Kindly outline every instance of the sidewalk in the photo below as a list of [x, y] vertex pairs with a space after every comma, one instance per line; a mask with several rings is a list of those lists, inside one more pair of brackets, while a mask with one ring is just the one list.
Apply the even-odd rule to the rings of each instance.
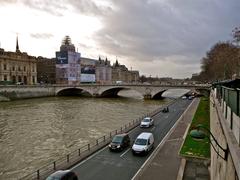
[[[155, 152], [150, 158], [148, 162], [144, 165], [139, 173], [135, 176], [134, 180], [175, 180], [178, 178], [179, 168], [181, 163], [181, 159], [179, 155], [179, 151], [181, 147], [184, 137], [185, 132], [194, 115], [199, 103], [199, 98], [195, 98], [193, 101], [191, 106], [184, 113], [181, 117], [176, 123], [178, 123], [176, 125], [167, 136], [163, 142], [163, 143], [158, 146]], [[180, 170], [180, 172], [185, 170], [184, 169], [184, 168]], [[183, 172], [182, 173], [179, 174], [183, 174]], [[184, 160], [183, 163], [184, 165]]]

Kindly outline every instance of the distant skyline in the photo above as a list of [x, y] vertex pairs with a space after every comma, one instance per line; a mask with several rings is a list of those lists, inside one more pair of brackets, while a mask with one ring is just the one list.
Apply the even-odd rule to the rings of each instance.
[[236, 26], [240, 26], [240, 13], [239, 15], [240, 4], [240, 0], [203, 0], [199, 1], [187, 0], [114, 0], [61, 0], [57, 1], [39, 0], [0, 0], [0, 20], [1, 24], [0, 33], [0, 41], [1, 47], [7, 51], [15, 51], [16, 45], [16, 36], [18, 35], [20, 50], [34, 56], [41, 56], [50, 58], [55, 57], [55, 52], [59, 50], [62, 41], [65, 35], [69, 35], [73, 43], [83, 57], [93, 58], [98, 59], [99, 55], [110, 60], [112, 64], [118, 59], [119, 63], [125, 65], [130, 69], [139, 70], [141, 75], [156, 77], [163, 77], [184, 78], [191, 77], [192, 74], [200, 72], [201, 58], [205, 56], [206, 52], [217, 42], [231, 40], [231, 32]]

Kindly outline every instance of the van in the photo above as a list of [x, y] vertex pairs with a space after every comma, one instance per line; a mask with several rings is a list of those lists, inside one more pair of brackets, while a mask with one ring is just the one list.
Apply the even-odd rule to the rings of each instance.
[[122, 150], [130, 145], [130, 138], [128, 134], [124, 133], [125, 134], [119, 134], [114, 136], [110, 144], [109, 145], [109, 150], [112, 151], [122, 151]]
[[154, 144], [154, 138], [152, 133], [144, 132], [140, 134], [136, 139], [132, 147], [132, 152], [134, 155], [137, 154], [145, 154], [147, 153], [153, 148]]

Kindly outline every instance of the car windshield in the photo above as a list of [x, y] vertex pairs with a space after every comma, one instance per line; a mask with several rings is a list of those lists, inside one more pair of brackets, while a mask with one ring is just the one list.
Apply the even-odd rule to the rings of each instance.
[[146, 145], [147, 143], [147, 139], [136, 139], [135, 144], [138, 145]]
[[123, 136], [115, 136], [112, 141], [114, 143], [121, 143], [123, 138]]
[[143, 122], [150, 122], [150, 118], [145, 118], [144, 120], [143, 118]]

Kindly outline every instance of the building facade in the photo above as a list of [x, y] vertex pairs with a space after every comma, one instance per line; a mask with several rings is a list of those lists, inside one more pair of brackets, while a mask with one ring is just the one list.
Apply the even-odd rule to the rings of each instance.
[[39, 56], [37, 59], [37, 82], [41, 84], [43, 83], [46, 84], [55, 84], [56, 82], [56, 59], [54, 58], [47, 58]]
[[119, 61], [117, 59], [116, 62], [113, 64], [112, 69], [112, 83], [115, 84], [115, 83], [120, 81], [124, 83], [135, 83], [139, 82], [139, 72], [137, 71], [129, 71], [127, 67], [125, 65], [121, 65], [117, 62]]
[[99, 60], [97, 61], [96, 62], [96, 82], [100, 84], [111, 84], [112, 82], [112, 69], [110, 61], [107, 60], [107, 58], [104, 60], [102, 60], [99, 56]]
[[30, 56], [26, 53], [19, 50], [18, 40], [17, 38], [16, 48], [16, 52], [8, 52], [3, 50], [5, 49], [0, 49], [0, 80], [1, 84], [14, 84], [19, 83], [27, 85], [32, 85], [37, 83], [37, 62], [36, 57], [32, 56]]
[[71, 40], [69, 36], [66, 36], [62, 42], [62, 44], [60, 48], [60, 51], [56, 52], [56, 83], [58, 84], [62, 84], [75, 85], [80, 84], [81, 80], [81, 71], [80, 60], [81, 54], [75, 51], [75, 47], [71, 42]]

